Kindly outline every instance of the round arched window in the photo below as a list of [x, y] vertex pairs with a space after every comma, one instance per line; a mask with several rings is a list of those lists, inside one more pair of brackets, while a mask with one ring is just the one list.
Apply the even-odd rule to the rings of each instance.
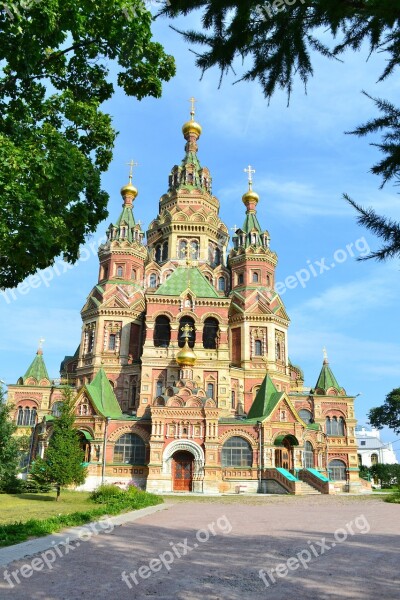
[[222, 448], [222, 467], [252, 467], [252, 450], [248, 441], [239, 436], [233, 436], [225, 442]]
[[145, 465], [145, 444], [141, 437], [132, 433], [125, 433], [117, 441], [114, 448], [114, 462], [123, 463], [134, 465]]

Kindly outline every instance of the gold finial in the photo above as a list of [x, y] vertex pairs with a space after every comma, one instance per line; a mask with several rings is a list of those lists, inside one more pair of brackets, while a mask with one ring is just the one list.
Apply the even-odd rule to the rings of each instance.
[[190, 333], [194, 330], [193, 329], [187, 322], [182, 328], [181, 326], [181, 331], [183, 332], [183, 336], [181, 336], [185, 339], [186, 343], [187, 341], [190, 337]]
[[138, 166], [138, 163], [133, 161], [133, 158], [129, 163], [125, 163], [130, 167], [129, 174], [129, 184], [132, 184], [133, 172], [134, 167]]
[[323, 350], [323, 354], [324, 362], [326, 362], [327, 364], [328, 360], [328, 356], [326, 348], [324, 346]]
[[194, 121], [195, 111], [195, 103], [198, 101], [192, 96], [189, 100], [189, 101], [191, 104], [191, 113], [190, 111], [191, 116], [191, 120]]
[[249, 165], [248, 167], [244, 169], [244, 172], [248, 174], [249, 191], [252, 191], [252, 187], [253, 181], [252, 175], [256, 173], [256, 170], [254, 169]]

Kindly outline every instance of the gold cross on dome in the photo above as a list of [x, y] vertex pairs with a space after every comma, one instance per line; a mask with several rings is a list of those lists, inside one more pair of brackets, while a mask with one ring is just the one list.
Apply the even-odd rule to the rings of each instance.
[[191, 113], [192, 120], [194, 120], [195, 110], [195, 103], [198, 101], [193, 97], [192, 96], [189, 100], [189, 101], [191, 104], [191, 110], [190, 115]]
[[138, 163], [133, 161], [133, 158], [129, 163], [125, 163], [130, 167], [129, 176], [129, 182], [131, 185], [133, 176], [133, 171], [134, 167], [138, 166]]
[[190, 336], [190, 334], [193, 330], [193, 329], [187, 322], [182, 328], [181, 326], [181, 330], [183, 333], [183, 338], [186, 340], [188, 340]]
[[249, 191], [250, 190], [252, 189], [253, 180], [252, 175], [256, 173], [256, 170], [254, 169], [249, 165], [248, 167], [244, 169], [244, 172], [248, 174]]
[[40, 338], [39, 341], [39, 349], [42, 349], [43, 344], [45, 341], [45, 339], [44, 338]]
[[324, 346], [323, 351], [323, 356], [324, 360], [328, 361], [326, 360], [328, 360], [328, 356], [326, 348]]

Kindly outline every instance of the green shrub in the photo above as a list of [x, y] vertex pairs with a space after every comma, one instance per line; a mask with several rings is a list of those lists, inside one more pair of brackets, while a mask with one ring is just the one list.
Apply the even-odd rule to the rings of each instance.
[[389, 495], [385, 498], [385, 502], [394, 503], [400, 504], [400, 486], [398, 486], [393, 494]]
[[90, 496], [90, 500], [100, 504], [106, 503], [110, 501], [114, 501], [122, 497], [125, 492], [116, 485], [108, 484], [104, 484], [99, 486], [96, 490], [92, 492]]

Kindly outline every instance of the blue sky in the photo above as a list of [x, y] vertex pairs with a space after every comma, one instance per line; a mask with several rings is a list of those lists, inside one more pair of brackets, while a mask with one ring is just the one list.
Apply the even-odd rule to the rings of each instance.
[[[361, 204], [373, 206], [382, 213], [400, 220], [400, 203], [395, 188], [388, 186], [379, 191], [380, 180], [368, 172], [380, 155], [368, 142], [343, 133], [374, 115], [374, 107], [361, 91], [396, 101], [399, 94], [400, 81], [395, 77], [382, 84], [375, 84], [384, 64], [384, 56], [367, 60], [367, 52], [346, 55], [344, 63], [315, 57], [315, 75], [305, 94], [301, 84], [297, 83], [288, 108], [285, 93], [277, 93], [268, 106], [257, 83], [232, 83], [236, 77], [227, 77], [218, 90], [219, 72], [210, 70], [202, 79], [194, 63], [195, 58], [178, 34], [169, 29], [167, 20], [161, 20], [154, 26], [154, 35], [177, 60], [177, 76], [165, 86], [162, 99], [135, 100], [118, 91], [105, 108], [111, 114], [119, 134], [111, 167], [103, 177], [103, 185], [110, 195], [109, 217], [89, 240], [81, 260], [71, 270], [60, 262], [56, 271], [44, 273], [37, 287], [27, 287], [0, 296], [0, 379], [13, 384], [23, 374], [35, 354], [40, 336], [45, 338], [44, 353], [49, 373], [56, 378], [63, 355], [74, 353], [79, 342], [81, 325], [79, 312], [97, 279], [98, 263], [94, 250], [109, 223], [118, 216], [121, 207], [120, 186], [127, 182], [128, 170], [126, 163], [133, 157], [139, 164], [133, 179], [140, 192], [135, 202], [135, 216], [145, 230], [157, 213], [159, 197], [166, 191], [170, 168], [182, 159], [184, 143], [180, 128], [189, 115], [189, 98], [193, 95], [198, 99], [196, 118], [204, 128], [199, 143], [199, 156], [202, 164], [210, 168], [213, 178], [213, 191], [221, 203], [221, 217], [229, 228], [241, 225], [244, 219], [244, 207], [240, 199], [247, 185], [243, 169], [250, 163], [256, 170], [253, 188], [259, 193], [258, 218], [271, 235], [271, 247], [279, 256], [277, 279], [282, 285], [282, 297], [290, 317], [289, 352], [292, 362], [303, 367], [307, 386], [314, 386], [321, 367], [323, 346], [327, 348], [330, 364], [340, 384], [351, 394], [362, 394], [356, 400], [356, 415], [360, 424], [365, 424], [368, 409], [382, 403], [386, 394], [399, 385], [400, 342], [397, 313], [400, 284], [398, 260], [385, 264], [355, 261], [356, 256], [378, 246], [378, 240], [356, 224], [354, 212], [341, 198], [345, 191]], [[388, 443], [396, 438], [392, 431], [384, 430], [381, 437]], [[179, 25], [190, 27], [197, 21], [195, 16], [182, 21]]]

